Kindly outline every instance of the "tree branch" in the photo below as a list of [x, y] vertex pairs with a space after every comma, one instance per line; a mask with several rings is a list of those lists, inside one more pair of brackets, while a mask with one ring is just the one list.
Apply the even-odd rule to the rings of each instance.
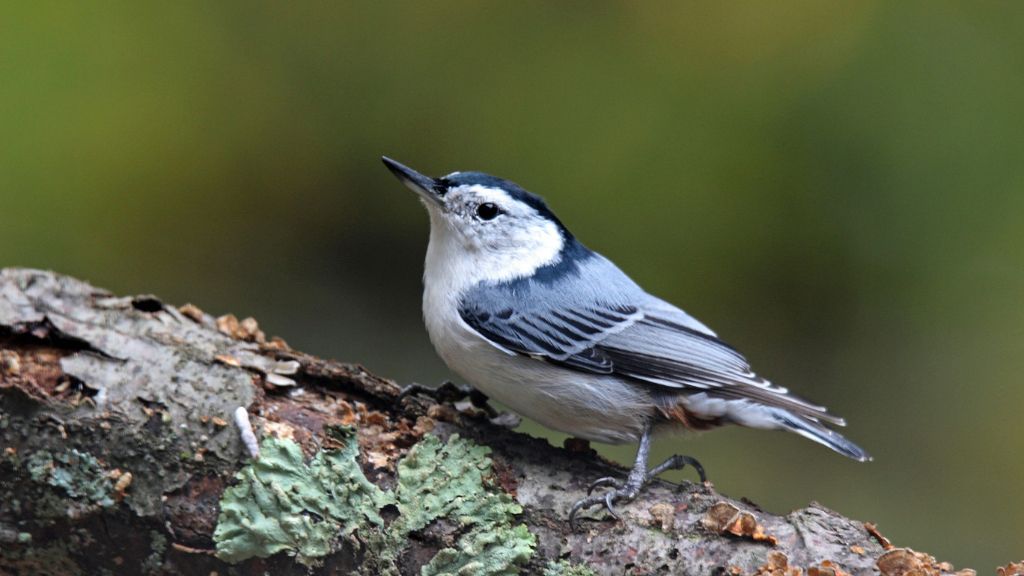
[[[492, 423], [487, 414], [470, 403], [438, 403], [425, 395], [399, 396], [399, 387], [355, 365], [320, 359], [292, 349], [279, 339], [267, 339], [252, 319], [213, 318], [191, 305], [175, 309], [152, 296], [118, 297], [80, 281], [46, 272], [11, 268], [0, 272], [0, 549], [0, 574], [226, 574], [441, 573], [622, 574], [796, 574], [796, 567], [809, 574], [945, 574], [954, 570], [926, 555], [892, 547], [875, 529], [814, 504], [781, 517], [699, 485], [655, 482], [614, 521], [598, 513], [582, 521], [583, 532], [572, 534], [566, 521], [569, 508], [595, 478], [626, 473], [579, 442], [562, 449]], [[262, 440], [260, 458], [252, 460], [231, 415], [241, 406]], [[477, 446], [490, 448], [489, 459]]]

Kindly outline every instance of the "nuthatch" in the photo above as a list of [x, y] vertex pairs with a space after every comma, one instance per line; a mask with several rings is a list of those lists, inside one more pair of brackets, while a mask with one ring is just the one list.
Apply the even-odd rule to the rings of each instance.
[[635, 464], [625, 482], [603, 477], [590, 487], [610, 486], [605, 494], [582, 499], [571, 509], [570, 522], [580, 510], [603, 503], [614, 516], [613, 502], [632, 500], [653, 477], [665, 470], [691, 464], [705, 481], [703, 470], [694, 458], [679, 455], [648, 471], [647, 462], [652, 432], [673, 429], [703, 430], [726, 424], [792, 431], [860, 462], [872, 459], [864, 450], [823, 424], [844, 425], [843, 420], [754, 374], [744, 357], [703, 324], [675, 306], [644, 291], [612, 262], [582, 245], [538, 196], [507, 180], [477, 172], [456, 172], [440, 178], [427, 177], [385, 156], [384, 163], [427, 206], [431, 227], [425, 263], [423, 313], [430, 340], [445, 363], [479, 390], [517, 412], [555, 430], [590, 440], [614, 444], [640, 442]]

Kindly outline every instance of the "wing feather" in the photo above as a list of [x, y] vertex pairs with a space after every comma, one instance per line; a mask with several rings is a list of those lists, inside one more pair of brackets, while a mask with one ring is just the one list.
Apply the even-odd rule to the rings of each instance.
[[521, 279], [505, 283], [480, 285], [463, 296], [459, 309], [460, 316], [469, 327], [502, 349], [594, 374], [615, 374], [664, 389], [703, 391], [723, 399], [748, 399], [770, 406], [779, 407], [810, 418], [840, 424], [842, 420], [757, 376], [741, 354], [692, 317], [664, 301], [648, 295], [611, 262], [590, 251], [582, 257], [559, 263], [542, 275], [547, 281]]

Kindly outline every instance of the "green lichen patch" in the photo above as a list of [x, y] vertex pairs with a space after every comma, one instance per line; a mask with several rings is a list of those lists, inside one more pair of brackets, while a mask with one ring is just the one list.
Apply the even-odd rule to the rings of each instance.
[[349, 534], [360, 526], [381, 526], [383, 522], [378, 510], [391, 501], [389, 496], [366, 479], [357, 462], [358, 445], [351, 427], [340, 431], [344, 444], [340, 450], [320, 450], [309, 463], [305, 462], [299, 445], [290, 440], [269, 437], [263, 440], [259, 457], [236, 474], [238, 483], [225, 491], [221, 501], [221, 511], [214, 535], [218, 557], [229, 562], [236, 562], [253, 557], [266, 557], [282, 551], [296, 555], [300, 562], [310, 564], [332, 552], [339, 536]]
[[[292, 441], [270, 438], [261, 442], [261, 456], [236, 474], [238, 484], [226, 490], [221, 502], [221, 515], [214, 535], [219, 557], [231, 562], [283, 552], [295, 554], [301, 562], [311, 564], [335, 550], [341, 537], [355, 533], [366, 550], [363, 572], [383, 575], [398, 574], [398, 561], [412, 534], [443, 518], [459, 526], [459, 536], [452, 546], [440, 551], [421, 571], [426, 576], [450, 574], [464, 576], [514, 574], [531, 557], [536, 540], [523, 524], [512, 525], [522, 508], [493, 482], [488, 449], [454, 435], [446, 444], [433, 435], [423, 438], [398, 465], [397, 482], [394, 492], [383, 492], [364, 477], [358, 463], [358, 446], [353, 429], [345, 428], [336, 433], [343, 444], [340, 449], [319, 451], [309, 463], [305, 463], [299, 446]], [[385, 505], [393, 505], [400, 513], [386, 528], [379, 512]]]
[[536, 540], [524, 524], [512, 526], [506, 522], [480, 524], [459, 539], [455, 548], [444, 548], [421, 570], [422, 576], [490, 576], [494, 575], [509, 576], [519, 574], [519, 567], [526, 563], [532, 555]]
[[550, 561], [543, 571], [542, 576], [596, 576], [596, 573], [590, 568], [581, 564], [573, 564], [566, 560], [561, 560], [557, 562]]
[[518, 566], [529, 560], [536, 541], [524, 525], [512, 526], [512, 520], [523, 510], [508, 494], [494, 486], [491, 477], [491, 462], [487, 455], [490, 450], [454, 435], [446, 445], [431, 435], [416, 445], [399, 465], [396, 492], [400, 517], [393, 527], [406, 532], [421, 529], [438, 518], [447, 517], [455, 520], [467, 530], [452, 547], [441, 550], [421, 571], [425, 576], [455, 574], [462, 576], [516, 574]]
[[113, 492], [113, 484], [108, 473], [92, 455], [73, 449], [56, 454], [44, 450], [32, 453], [25, 463], [30, 476], [33, 481], [61, 489], [68, 497], [83, 503], [103, 507], [108, 507], [114, 505]]
[[[473, 513], [477, 507], [473, 506], [472, 497], [491, 495], [483, 490], [490, 474], [491, 463], [487, 455], [490, 450], [454, 435], [446, 445], [434, 436], [428, 436], [418, 443], [398, 465], [396, 496], [401, 517], [396, 522], [402, 532], [423, 529], [430, 521], [458, 512]], [[515, 513], [522, 511], [514, 503]], [[511, 502], [511, 498], [504, 494], [504, 500]]]

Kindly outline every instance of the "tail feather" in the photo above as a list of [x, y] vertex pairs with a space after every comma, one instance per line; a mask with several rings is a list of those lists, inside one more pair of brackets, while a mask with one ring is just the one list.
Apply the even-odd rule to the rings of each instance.
[[861, 462], [871, 461], [872, 457], [863, 449], [840, 434], [826, 427], [817, 421], [793, 414], [781, 409], [773, 409], [773, 415], [781, 427], [825, 446], [845, 456]]
[[805, 405], [795, 407], [763, 404], [749, 398], [733, 399], [721, 394], [713, 395], [705, 390], [695, 394], [667, 397], [662, 411], [665, 416], [680, 423], [688, 429], [703, 429], [729, 423], [760, 429], [785, 429], [821, 444], [845, 456], [863, 462], [873, 460], [867, 452], [840, 434], [826, 427], [821, 420], [836, 425], [844, 425], [842, 419], [823, 412], [808, 412]]

